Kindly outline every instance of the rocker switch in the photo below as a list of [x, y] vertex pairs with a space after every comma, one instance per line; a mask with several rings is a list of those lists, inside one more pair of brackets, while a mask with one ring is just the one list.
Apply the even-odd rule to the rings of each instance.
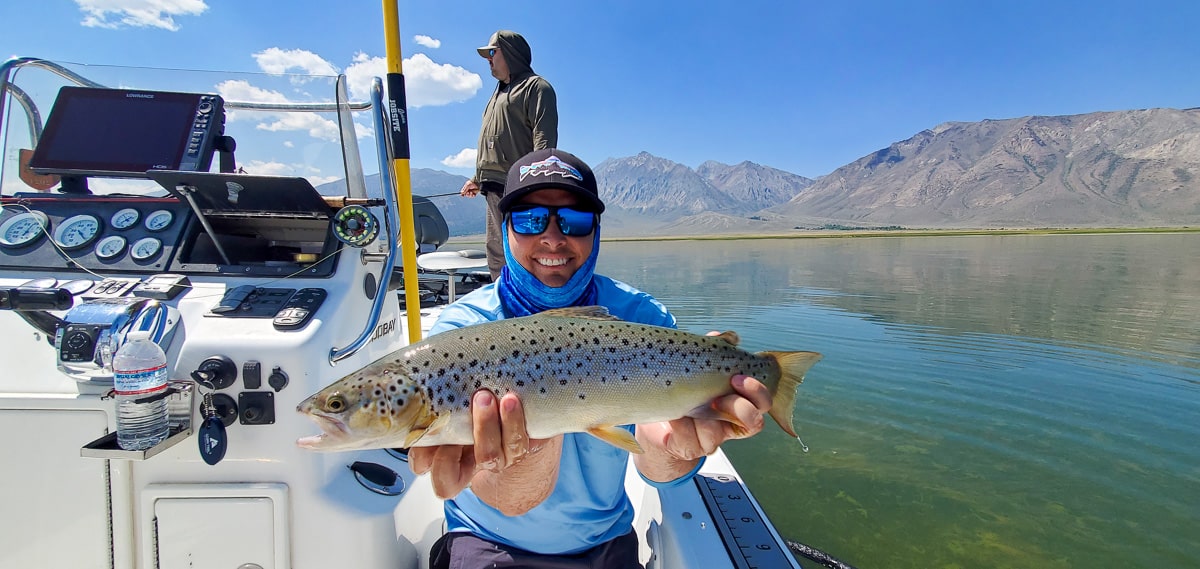
[[250, 390], [261, 388], [261, 364], [256, 361], [248, 361], [243, 364], [243, 368], [242, 372], [245, 389]]

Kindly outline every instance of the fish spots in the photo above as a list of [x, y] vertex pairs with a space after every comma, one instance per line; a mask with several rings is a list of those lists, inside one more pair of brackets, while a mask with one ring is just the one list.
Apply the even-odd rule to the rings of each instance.
[[568, 381], [565, 379], [560, 379], [559, 382], [560, 386], [563, 386], [567, 385]]

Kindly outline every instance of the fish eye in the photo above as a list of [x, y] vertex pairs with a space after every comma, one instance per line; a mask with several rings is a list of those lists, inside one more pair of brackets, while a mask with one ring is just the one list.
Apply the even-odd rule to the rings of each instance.
[[339, 412], [344, 411], [347, 407], [347, 403], [345, 397], [340, 394], [335, 394], [326, 399], [325, 406], [328, 411], [335, 412]]

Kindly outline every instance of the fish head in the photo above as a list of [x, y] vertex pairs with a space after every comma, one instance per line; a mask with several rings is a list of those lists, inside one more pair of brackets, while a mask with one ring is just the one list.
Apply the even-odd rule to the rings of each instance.
[[400, 370], [400, 366], [381, 366], [373, 364], [330, 385], [300, 403], [296, 410], [313, 420], [322, 430], [322, 434], [302, 438], [297, 441], [298, 446], [311, 450], [334, 451], [408, 446], [405, 442], [414, 433], [418, 434], [433, 421], [432, 410], [425, 393], [416, 382]]

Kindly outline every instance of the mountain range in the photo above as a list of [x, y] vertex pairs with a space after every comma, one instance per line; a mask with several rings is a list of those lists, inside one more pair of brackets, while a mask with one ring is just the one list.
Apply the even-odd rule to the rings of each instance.
[[[872, 153], [815, 180], [748, 161], [731, 166], [710, 160], [694, 168], [644, 152], [626, 158], [610, 158], [593, 166], [605, 206], [604, 235], [680, 235], [754, 233], [782, 233], [823, 227], [996, 228], [1000, 227], [1179, 226], [1200, 223], [1200, 108], [1178, 110], [1162, 108], [1062, 116], [1032, 116], [1012, 119], [944, 123]], [[431, 197], [446, 218], [453, 236], [483, 233], [485, 204], [483, 198]], [[456, 194], [467, 178], [437, 170], [416, 168], [411, 173], [413, 192], [420, 195]], [[344, 181], [318, 187], [323, 194], [343, 193]], [[379, 188], [377, 176], [370, 176], [367, 188]]]

